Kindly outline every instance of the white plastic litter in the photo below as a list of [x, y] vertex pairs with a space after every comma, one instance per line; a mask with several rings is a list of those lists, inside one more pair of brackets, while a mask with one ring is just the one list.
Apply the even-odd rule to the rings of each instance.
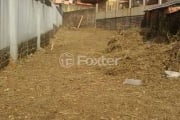
[[180, 77], [180, 73], [179, 72], [171, 71], [165, 71], [166, 76], [170, 78], [176, 78]]
[[127, 79], [122, 83], [124, 84], [135, 85], [139, 86], [137, 85], [142, 85], [142, 80], [132, 79]]

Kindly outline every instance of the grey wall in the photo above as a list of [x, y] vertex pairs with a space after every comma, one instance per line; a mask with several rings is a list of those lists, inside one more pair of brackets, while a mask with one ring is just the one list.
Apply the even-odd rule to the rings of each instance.
[[113, 29], [122, 29], [124, 26], [124, 28], [135, 27], [140, 27], [142, 23], [142, 21], [144, 17], [145, 16], [141, 16], [140, 14], [140, 16], [122, 17], [113, 18], [101, 19], [96, 20], [96, 27], [98, 28]]
[[95, 17], [96, 19], [95, 14], [95, 8], [91, 8], [89, 9], [85, 9], [74, 11], [68, 12], [64, 12], [63, 15], [63, 26], [70, 27], [77, 27], [81, 18], [82, 15], [83, 17], [83, 18], [82, 22], [81, 27], [94, 27], [95, 25]]

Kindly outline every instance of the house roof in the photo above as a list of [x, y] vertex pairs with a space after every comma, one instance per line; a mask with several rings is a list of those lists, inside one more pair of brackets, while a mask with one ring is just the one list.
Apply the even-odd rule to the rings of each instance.
[[166, 8], [167, 7], [176, 5], [180, 5], [180, 0], [174, 0], [167, 2], [160, 5], [157, 5], [152, 7], [145, 10], [145, 12], [154, 10], [159, 9]]

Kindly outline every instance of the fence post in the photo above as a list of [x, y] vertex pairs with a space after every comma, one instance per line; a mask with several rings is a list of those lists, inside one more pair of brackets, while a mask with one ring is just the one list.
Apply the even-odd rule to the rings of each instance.
[[96, 23], [98, 11], [98, 3], [96, 3], [96, 7], [95, 14], [95, 29], [96, 27], [97, 24]]
[[143, 0], [143, 5], [145, 8], [146, 4], [146, 0]]
[[162, 0], [158, 0], [158, 4], [161, 5], [162, 4]]
[[108, 6], [108, 1], [106, 1], [106, 5], [105, 16], [105, 20], [107, 18]]
[[132, 0], [129, 0], [129, 8], [132, 8]]
[[36, 7], [37, 11], [36, 14], [37, 12], [37, 49], [40, 49], [41, 47], [40, 43], [41, 41], [41, 4], [39, 0], [37, 3], [37, 7], [36, 5], [37, 9]]
[[116, 11], [115, 9], [116, 12], [115, 17], [117, 17], [118, 13], [119, 5], [119, 1], [117, 0], [116, 3]]
[[16, 0], [9, 0], [9, 31], [10, 47], [10, 55], [13, 61], [15, 62], [18, 58], [18, 50], [17, 35], [17, 17], [16, 19], [17, 15], [17, 8], [16, 10], [17, 4], [16, 6], [17, 2]]
[[98, 13], [98, 3], [96, 3], [96, 13]]

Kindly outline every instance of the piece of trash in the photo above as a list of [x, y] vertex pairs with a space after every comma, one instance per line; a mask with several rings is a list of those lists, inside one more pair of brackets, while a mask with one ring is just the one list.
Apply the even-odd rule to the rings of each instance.
[[28, 97], [31, 99], [35, 99], [35, 97], [31, 96], [32, 97]]
[[51, 44], [51, 52], [54, 48], [54, 44], [55, 45], [53, 41]]
[[7, 92], [11, 89], [8, 88], [3, 90], [5, 91], [3, 92]]
[[171, 71], [165, 71], [166, 76], [170, 78], [176, 78], [180, 77], [180, 73], [179, 72]]
[[126, 79], [123, 83], [123, 84], [136, 85], [142, 85], [142, 80], [132, 79]]
[[47, 51], [43, 48], [39, 48], [38, 51], [45, 53]]

